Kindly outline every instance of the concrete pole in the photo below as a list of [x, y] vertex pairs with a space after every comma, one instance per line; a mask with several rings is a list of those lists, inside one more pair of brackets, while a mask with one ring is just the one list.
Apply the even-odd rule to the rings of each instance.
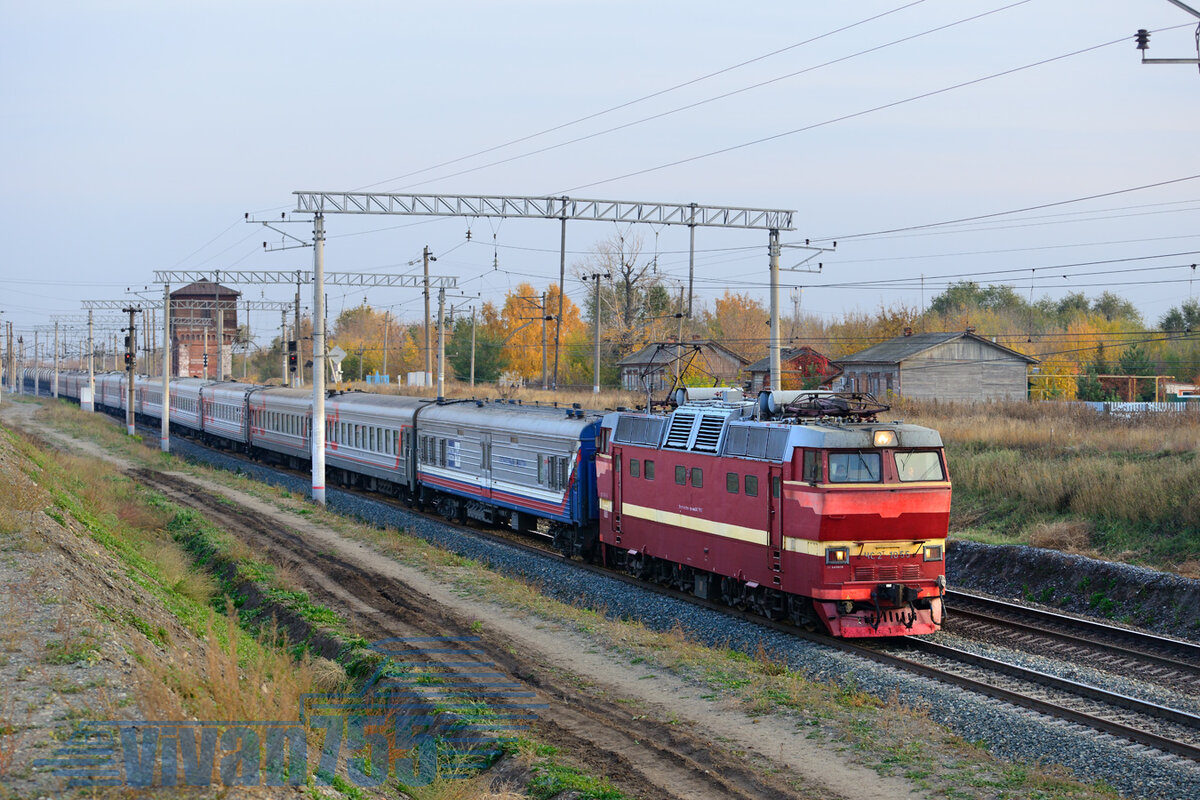
[[437, 400], [441, 403], [444, 399], [444, 383], [445, 371], [444, 367], [445, 357], [445, 327], [444, 302], [445, 288], [439, 288], [438, 299], [438, 365], [437, 388]]
[[432, 370], [431, 359], [432, 355], [431, 348], [430, 288], [429, 283], [429, 270], [430, 252], [427, 244], [423, 251], [424, 285], [424, 348], [425, 356], [424, 360], [425, 378], [426, 384]]
[[297, 362], [296, 371], [293, 380], [293, 385], [298, 388], [302, 387], [304, 383], [303, 362], [303, 351], [300, 333], [301, 329], [301, 299], [300, 276], [299, 271], [297, 271], [297, 281], [295, 298], [294, 321], [294, 329], [295, 333]]
[[53, 370], [52, 395], [56, 400], [58, 397], [59, 354], [59, 324], [56, 320], [54, 328], [54, 347]]
[[546, 324], [547, 320], [546, 293], [543, 291], [541, 299], [542, 333], [542, 390], [548, 389], [547, 365], [547, 328]]
[[389, 329], [390, 328], [389, 321], [390, 312], [385, 312], [384, 323], [383, 352], [383, 374], [388, 376], [388, 351]]
[[470, 372], [470, 385], [473, 390], [475, 386], [475, 366], [476, 344], [476, 319], [474, 306], [470, 307], [472, 312], [471, 323], [472, 338], [471, 349]]
[[566, 237], [566, 226], [567, 220], [565, 214], [566, 209], [564, 205], [563, 215], [561, 222], [560, 261], [560, 278], [559, 287], [560, 293], [556, 323], [555, 338], [555, 353], [553, 383], [553, 387], [556, 392], [558, 386], [561, 334], [561, 321], [563, 312], [565, 292], [565, 259]]
[[209, 358], [208, 333], [208, 327], [205, 327], [203, 333], [204, 338], [203, 353], [203, 379], [208, 381], [208, 364], [207, 362]]
[[314, 363], [313, 376], [312, 460], [312, 499], [323, 506], [326, 502], [325, 475], [325, 370], [326, 354], [324, 308], [324, 246], [325, 236], [323, 214], [314, 214], [314, 270], [313, 359]]
[[39, 376], [40, 362], [39, 334], [35, 329], [34, 354], [34, 397], [40, 396], [40, 381]]
[[280, 338], [281, 354], [281, 383], [284, 387], [289, 385], [288, 368], [288, 350], [287, 345], [288, 341], [287, 334], [287, 314], [286, 310], [281, 310], [281, 334]]
[[593, 310], [594, 322], [594, 370], [593, 393], [597, 395], [600, 391], [600, 319], [601, 315], [600, 302], [600, 290], [599, 281], [602, 276], [598, 273], [591, 276], [595, 282], [594, 306]]
[[[695, 224], [689, 225], [689, 272], [688, 293], [687, 316], [690, 320], [692, 316], [693, 306], [694, 259], [695, 246]], [[694, 222], [695, 210], [696, 204], [691, 204], [693, 222]]]
[[[127, 435], [131, 436], [135, 435], [134, 402], [135, 395], [134, 388], [135, 366], [134, 358], [130, 357], [126, 370], [126, 399], [127, 403], [126, 418]], [[129, 343], [126, 353], [131, 356], [136, 355], [136, 338], [137, 334], [135, 320], [138, 309], [131, 307], [125, 310], [129, 313]]]
[[770, 279], [770, 334], [769, 351], [770, 389], [777, 391], [781, 388], [779, 304], [780, 254], [779, 231], [773, 228], [769, 233]]
[[166, 453], [170, 451], [169, 433], [170, 429], [170, 386], [171, 364], [170, 319], [170, 293], [169, 284], [164, 284], [164, 318], [162, 346], [162, 402], [160, 444], [162, 452]]

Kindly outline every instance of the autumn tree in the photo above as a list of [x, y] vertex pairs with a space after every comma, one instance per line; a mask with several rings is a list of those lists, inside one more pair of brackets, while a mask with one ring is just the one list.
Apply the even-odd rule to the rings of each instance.
[[600, 314], [601, 327], [605, 337], [616, 343], [620, 353], [627, 354], [638, 344], [647, 341], [645, 326], [655, 319], [674, 312], [673, 301], [668, 290], [662, 284], [653, 259], [644, 257], [642, 238], [638, 235], [616, 235], [597, 244], [586, 262], [575, 267], [576, 278], [593, 287], [590, 276], [601, 274], [600, 309], [595, 309], [594, 293], [589, 293], [585, 305], [589, 321], [594, 321], [596, 312]]
[[747, 294], [737, 293], [726, 290], [721, 296], [715, 299], [713, 311], [705, 313], [709, 336], [723, 346], [750, 361], [758, 360], [767, 354], [768, 342], [770, 333], [768, 312], [758, 300]]
[[[519, 374], [528, 381], [541, 379], [544, 363], [547, 383], [553, 382], [555, 336], [559, 322], [556, 318], [560, 300], [560, 289], [553, 283], [545, 293], [537, 292], [530, 283], [522, 283], [506, 294], [505, 301], [499, 312], [499, 318], [504, 358], [508, 369]], [[568, 298], [562, 297], [561, 342], [565, 342], [585, 330], [578, 307]], [[560, 345], [560, 373], [563, 361]]]

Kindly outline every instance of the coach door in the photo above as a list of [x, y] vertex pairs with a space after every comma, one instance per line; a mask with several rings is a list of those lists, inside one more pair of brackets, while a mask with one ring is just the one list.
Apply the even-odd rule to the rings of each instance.
[[480, 431], [480, 473], [479, 477], [481, 490], [484, 497], [488, 498], [492, 497], [492, 443], [490, 433], [486, 431]]
[[770, 466], [767, 489], [768, 503], [768, 550], [769, 566], [773, 572], [778, 573], [782, 572], [782, 519], [781, 511], [782, 489], [782, 466]]
[[620, 448], [613, 446], [612, 451], [612, 530], [617, 534], [621, 533], [622, 485], [622, 478], [623, 456]]

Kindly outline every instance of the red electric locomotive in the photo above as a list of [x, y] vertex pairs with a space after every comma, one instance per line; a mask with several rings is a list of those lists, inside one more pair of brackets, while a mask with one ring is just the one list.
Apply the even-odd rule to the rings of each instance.
[[940, 628], [945, 587], [944, 558], [951, 490], [941, 439], [937, 431], [910, 424], [875, 421], [885, 407], [868, 397], [820, 392], [765, 393], [758, 401], [705, 401], [683, 404], [666, 416], [624, 411], [607, 414], [602, 424], [597, 464], [602, 552], [607, 564], [677, 588], [847, 638], [931, 633]]

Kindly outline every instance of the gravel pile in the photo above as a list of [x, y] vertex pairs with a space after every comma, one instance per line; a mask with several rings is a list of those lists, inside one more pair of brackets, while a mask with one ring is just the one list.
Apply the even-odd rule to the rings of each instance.
[[[1038, 717], [1004, 704], [877, 665], [868, 661], [610, 579], [582, 572], [555, 558], [523, 552], [502, 543], [464, 535], [437, 521], [425, 519], [384, 503], [331, 489], [326, 492], [329, 507], [378, 525], [396, 527], [501, 572], [537, 583], [550, 597], [600, 610], [611, 618], [636, 618], [652, 629], [668, 630], [678, 626], [697, 640], [713, 646], [728, 647], [753, 655], [759, 646], [815, 680], [853, 686], [883, 699], [895, 695], [968, 740], [985, 742], [991, 753], [1014, 762], [1061, 762], [1082, 777], [1106, 781], [1127, 796], [1169, 800], [1200, 796], [1200, 766], [1122, 743], [1067, 724]], [[304, 494], [309, 493], [310, 481], [172, 439], [174, 452]], [[1030, 656], [1029, 667], [1045, 668], [1045, 659]]]

